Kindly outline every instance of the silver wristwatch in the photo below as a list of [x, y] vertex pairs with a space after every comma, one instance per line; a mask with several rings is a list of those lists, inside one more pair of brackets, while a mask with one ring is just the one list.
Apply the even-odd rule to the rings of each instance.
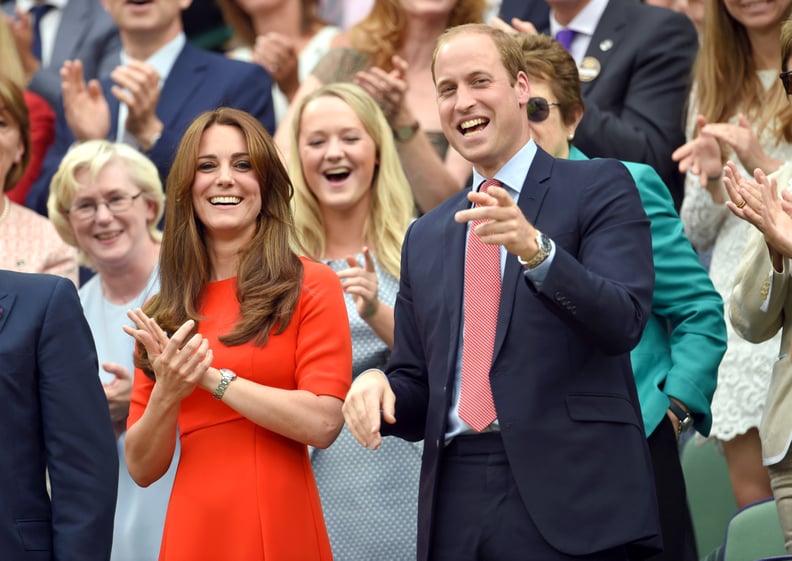
[[218, 369], [221, 374], [221, 379], [213, 395], [214, 398], [220, 400], [222, 399], [229, 385], [233, 381], [237, 378], [237, 374], [230, 370], [226, 369]]

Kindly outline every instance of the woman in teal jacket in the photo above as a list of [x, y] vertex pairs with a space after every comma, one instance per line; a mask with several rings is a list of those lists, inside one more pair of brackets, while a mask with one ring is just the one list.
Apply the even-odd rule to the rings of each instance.
[[[726, 336], [722, 300], [686, 237], [669, 191], [655, 170], [648, 165], [624, 162], [636, 183], [644, 208], [651, 222], [652, 244], [655, 278], [652, 312], [641, 340], [630, 354], [654, 468], [665, 551], [651, 560], [681, 561], [698, 559], [677, 447], [677, 438], [682, 431], [692, 426], [706, 436], [711, 425], [710, 403], [716, 386], [718, 366], [726, 349]], [[573, 59], [561, 45], [548, 36], [520, 36], [532, 95], [528, 108], [533, 138], [540, 147], [555, 157], [576, 160], [589, 159], [572, 145], [576, 128], [584, 112], [578, 69]]]

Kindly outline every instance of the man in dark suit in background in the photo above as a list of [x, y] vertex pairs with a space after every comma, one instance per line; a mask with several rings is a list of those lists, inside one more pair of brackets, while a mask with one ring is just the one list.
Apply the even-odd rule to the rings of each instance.
[[191, 0], [153, 0], [140, 4], [123, 0], [103, 0], [103, 5], [119, 28], [123, 47], [119, 65], [107, 80], [85, 82], [81, 61], [67, 61], [61, 71], [64, 104], [58, 110], [55, 142], [46, 156], [40, 177], [28, 194], [25, 205], [45, 215], [50, 182], [64, 154], [75, 140], [104, 139], [125, 142], [139, 148], [156, 164], [165, 185], [171, 161], [183, 133], [198, 114], [220, 106], [230, 106], [250, 112], [271, 132], [275, 129], [271, 95], [271, 77], [260, 66], [229, 59], [221, 55], [204, 51], [188, 43], [183, 32], [181, 12], [190, 5]]
[[[659, 173], [673, 196], [676, 210], [680, 209], [684, 191], [684, 178], [670, 154], [685, 141], [684, 130], [685, 107], [693, 62], [698, 48], [697, 34], [689, 18], [681, 13], [644, 4], [637, 0], [547, 0], [550, 9], [549, 28], [536, 23], [535, 28], [557, 38], [560, 30], [572, 30], [569, 50], [580, 70], [582, 92], [586, 111], [575, 133], [574, 144], [590, 157], [607, 157], [649, 164]], [[508, 24], [516, 23], [517, 30], [533, 32], [533, 28], [527, 28], [506, 18]], [[519, 10], [503, 15], [520, 17]]]
[[[3, 444], [0, 468], [0, 558], [16, 561], [106, 561], [110, 558], [118, 472], [118, 458], [106, 398], [96, 373], [98, 368], [93, 339], [73, 283], [60, 277], [0, 270], [0, 385], [4, 398], [0, 414], [0, 440]], [[48, 494], [45, 471], [50, 476], [51, 498]]]
[[370, 369], [355, 380], [343, 408], [347, 425], [361, 445], [377, 448], [383, 434], [424, 441], [419, 506], [418, 561], [505, 561], [560, 560], [615, 561], [641, 558], [660, 547], [656, 500], [648, 450], [628, 352], [638, 343], [650, 312], [654, 276], [649, 225], [634, 183], [623, 165], [612, 160], [573, 162], [553, 159], [532, 141], [525, 108], [531, 94], [519, 47], [509, 35], [483, 24], [453, 28], [438, 39], [433, 66], [441, 124], [450, 144], [474, 165], [474, 189], [454, 196], [410, 226], [403, 245], [400, 288], [395, 308], [395, 344], [386, 374]]
[[542, 30], [549, 28], [549, 16], [550, 10], [546, 0], [503, 0], [497, 16], [510, 25], [513, 18], [523, 21], [531, 23], [535, 29]]
[[[106, 78], [118, 63], [118, 55], [121, 49], [121, 43], [116, 25], [101, 6], [100, 0], [66, 0], [43, 2], [35, 0], [3, 0], [3, 11], [12, 18], [12, 28], [23, 67], [29, 80], [28, 89], [45, 98], [53, 108], [58, 105], [61, 92], [60, 68], [67, 59], [81, 59], [86, 79]], [[33, 46], [33, 29], [36, 25], [37, 16], [30, 12], [36, 6], [45, 4], [51, 6], [40, 16], [41, 52], [35, 54]]]

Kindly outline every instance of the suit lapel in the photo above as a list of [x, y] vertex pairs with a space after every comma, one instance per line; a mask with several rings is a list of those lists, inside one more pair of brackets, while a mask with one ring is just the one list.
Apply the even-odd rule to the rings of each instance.
[[196, 92], [200, 90], [207, 64], [197, 56], [198, 49], [187, 43], [177, 58], [168, 76], [163, 85], [156, 112], [166, 128], [179, 121], [177, 117], [185, 107], [192, 107], [189, 97], [185, 98], [184, 92]]
[[[553, 160], [548, 154], [537, 147], [537, 151], [523, 185], [518, 201], [518, 205], [529, 222], [536, 225], [540, 208], [549, 188], [547, 180], [550, 176]], [[513, 254], [507, 254], [504, 271], [493, 356], [494, 361], [503, 345], [514, 308], [514, 302], [518, 287], [518, 283], [523, 281], [522, 267]]]
[[[605, 9], [592, 37], [584, 59], [595, 59], [599, 64], [600, 69], [606, 68], [613, 54], [619, 51], [624, 29], [627, 22], [620, 2], [610, 1]], [[596, 76], [593, 80], [581, 82], [583, 96], [587, 95], [597, 82]], [[581, 66], [586, 66], [585, 62]]]
[[453, 372], [455, 367], [457, 342], [459, 341], [464, 285], [465, 239], [467, 230], [465, 225], [455, 222], [453, 217], [456, 212], [471, 207], [466, 195], [471, 189], [466, 189], [463, 196], [459, 198], [457, 205], [450, 209], [447, 220], [444, 225], [443, 244], [439, 251], [439, 257], [442, 262], [442, 285], [445, 302], [445, 307], [448, 311], [450, 325], [448, 362], [448, 371]]
[[[69, 0], [63, 9], [61, 20], [55, 37], [55, 41], [50, 66], [54, 68], [60, 68], [70, 54], [76, 52], [76, 47], [82, 38], [82, 34], [86, 31], [84, 27], [84, 22], [90, 19], [91, 4], [82, 0]], [[93, 9], [104, 9], [97, 5]]]
[[6, 322], [7, 317], [10, 315], [11, 309], [16, 297], [16, 295], [5, 292], [0, 291], [0, 331], [1, 333]]
[[117, 98], [112, 94], [111, 89], [112, 85], [114, 84], [110, 78], [106, 78], [101, 82], [103, 87], [103, 92], [107, 101], [110, 113], [110, 131], [108, 137], [108, 139], [114, 142], [117, 139], [118, 131], [119, 110], [120, 104]]

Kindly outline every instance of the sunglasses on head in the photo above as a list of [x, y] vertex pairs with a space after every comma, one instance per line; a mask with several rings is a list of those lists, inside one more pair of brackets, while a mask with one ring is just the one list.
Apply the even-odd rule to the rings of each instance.
[[785, 89], [786, 95], [792, 95], [792, 70], [791, 70], [780, 73], [779, 76]]
[[543, 122], [549, 117], [550, 107], [561, 105], [557, 102], [548, 102], [544, 97], [532, 97], [528, 100], [527, 107], [528, 119], [533, 122]]

